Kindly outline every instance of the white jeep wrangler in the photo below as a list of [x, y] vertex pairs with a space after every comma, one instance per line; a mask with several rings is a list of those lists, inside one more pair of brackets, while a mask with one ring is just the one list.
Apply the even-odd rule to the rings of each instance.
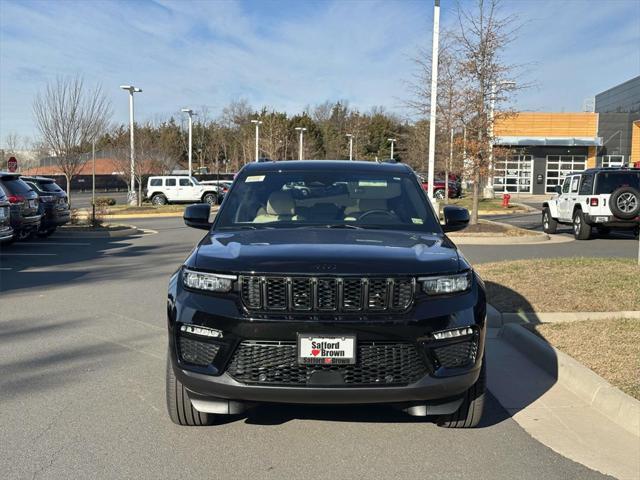
[[640, 226], [640, 170], [624, 168], [595, 168], [567, 175], [562, 185], [557, 187], [556, 195], [543, 204], [542, 219], [544, 233], [555, 234], [558, 224], [572, 224], [575, 238], [581, 240], [590, 239], [593, 227], [601, 234], [606, 235], [612, 228], [638, 230]]
[[197, 202], [208, 203], [211, 205], [218, 203], [219, 196], [218, 191], [218, 186], [214, 185], [201, 185], [196, 178], [185, 176], [153, 176], [148, 179], [146, 195], [153, 205], [164, 205], [168, 203]]

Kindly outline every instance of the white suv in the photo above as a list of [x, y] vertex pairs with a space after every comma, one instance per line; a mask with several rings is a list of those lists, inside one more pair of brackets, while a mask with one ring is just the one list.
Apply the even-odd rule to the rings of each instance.
[[557, 194], [552, 198], [543, 204], [542, 221], [545, 233], [555, 234], [558, 224], [572, 224], [576, 240], [590, 239], [593, 227], [601, 234], [607, 234], [612, 228], [638, 230], [640, 223], [640, 170], [624, 168], [597, 168], [567, 175], [562, 186], [558, 186]]
[[148, 179], [146, 195], [153, 205], [164, 205], [168, 203], [195, 202], [209, 203], [211, 205], [218, 203], [218, 187], [214, 185], [201, 185], [195, 178], [186, 176], [155, 176]]

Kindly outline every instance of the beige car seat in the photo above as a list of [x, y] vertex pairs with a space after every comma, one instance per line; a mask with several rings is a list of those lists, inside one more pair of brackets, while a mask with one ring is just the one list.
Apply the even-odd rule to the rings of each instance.
[[299, 216], [295, 215], [295, 204], [292, 193], [288, 191], [276, 191], [270, 195], [267, 202], [266, 209], [262, 207], [259, 209], [253, 223], [264, 223], [276, 221], [291, 221], [300, 220]]

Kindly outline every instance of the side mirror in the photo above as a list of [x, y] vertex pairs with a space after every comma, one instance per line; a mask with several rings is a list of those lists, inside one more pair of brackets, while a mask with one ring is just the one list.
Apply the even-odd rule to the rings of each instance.
[[450, 232], [462, 230], [467, 227], [470, 220], [469, 212], [466, 208], [455, 206], [445, 206], [443, 210], [445, 223], [443, 227], [444, 232]]
[[209, 230], [212, 224], [209, 220], [211, 208], [209, 204], [205, 203], [201, 203], [188, 206], [184, 212], [183, 219], [185, 224], [190, 227], [200, 229]]
[[558, 194], [562, 194], [562, 186], [558, 185], [556, 186], [555, 187], [555, 193]]

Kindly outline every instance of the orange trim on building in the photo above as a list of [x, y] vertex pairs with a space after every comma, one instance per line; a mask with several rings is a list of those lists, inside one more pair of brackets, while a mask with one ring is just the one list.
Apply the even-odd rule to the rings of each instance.
[[640, 162], [640, 120], [633, 121], [632, 129], [631, 152], [630, 160], [630, 164], [637, 163], [635, 162]]
[[[111, 158], [96, 158], [96, 174], [99, 175], [124, 174], [118, 171], [122, 169], [118, 165], [118, 161]], [[64, 175], [63, 173], [57, 165], [50, 165], [48, 166], [38, 166], [27, 169], [20, 172], [23, 175], [47, 175], [51, 176], [58, 175]], [[77, 175], [92, 175], [93, 169], [93, 165], [91, 160], [88, 160], [83, 166]]]
[[496, 118], [494, 130], [496, 136], [519, 136], [542, 137], [596, 137], [598, 128], [598, 114], [589, 112], [571, 113], [522, 112], [502, 118]]

